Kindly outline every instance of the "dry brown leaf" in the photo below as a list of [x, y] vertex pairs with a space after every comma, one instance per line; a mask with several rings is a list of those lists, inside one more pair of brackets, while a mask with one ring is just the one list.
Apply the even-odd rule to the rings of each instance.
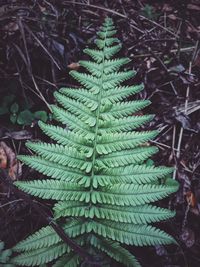
[[186, 193], [186, 199], [188, 204], [193, 208], [196, 206], [197, 202], [194, 194], [190, 191], [189, 191], [187, 192]]
[[22, 167], [21, 163], [17, 160], [16, 156], [12, 149], [4, 142], [0, 142], [0, 168], [4, 169], [8, 169], [8, 173], [12, 180], [15, 180], [21, 176], [22, 171]]
[[2, 169], [6, 169], [7, 165], [7, 157], [5, 152], [3, 148], [0, 146], [0, 168]]
[[77, 62], [73, 62], [67, 66], [69, 69], [74, 70], [78, 70], [80, 66], [81, 65]]

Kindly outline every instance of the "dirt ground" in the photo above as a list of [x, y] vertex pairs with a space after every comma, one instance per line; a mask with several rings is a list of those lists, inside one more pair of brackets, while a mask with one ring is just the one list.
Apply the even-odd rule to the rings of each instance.
[[[39, 177], [37, 172], [21, 165], [15, 157], [19, 154], [30, 153], [25, 146], [25, 142], [31, 139], [38, 140], [48, 138], [41, 133], [37, 124], [39, 119], [50, 120], [49, 109], [49, 104], [54, 103], [53, 92], [60, 87], [74, 84], [74, 80], [69, 75], [70, 70], [79, 68], [78, 61], [84, 58], [83, 49], [93, 43], [97, 29], [107, 15], [113, 19], [118, 31], [118, 36], [123, 45], [121, 55], [129, 57], [133, 61], [128, 64], [137, 71], [134, 83], [144, 83], [145, 89], [136, 97], [150, 99], [152, 103], [143, 113], [155, 114], [153, 121], [144, 129], [159, 129], [160, 135], [152, 143], [159, 147], [159, 152], [152, 160], [152, 164], [170, 166], [176, 168], [172, 177], [180, 182], [180, 190], [169, 198], [159, 202], [159, 206], [168, 207], [176, 211], [176, 217], [171, 220], [159, 223], [159, 228], [163, 229], [172, 235], [178, 242], [178, 246], [161, 246], [142, 248], [129, 247], [144, 267], [180, 267], [184, 266], [195, 267], [200, 267], [200, 104], [200, 19], [200, 4], [199, 0], [149, 1], [135, 1], [131, 0], [101, 1], [70, 1], [0, 0], [0, 169], [8, 171], [12, 181]], [[44, 218], [33, 209], [13, 191], [11, 186], [1, 180], [0, 185], [0, 240], [4, 241], [7, 248], [11, 247], [28, 235], [46, 224]], [[47, 213], [51, 214], [51, 202], [37, 200]]]

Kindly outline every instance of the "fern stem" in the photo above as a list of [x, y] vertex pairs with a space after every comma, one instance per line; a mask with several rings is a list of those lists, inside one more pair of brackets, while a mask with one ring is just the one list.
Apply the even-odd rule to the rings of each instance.
[[[99, 92], [98, 101], [99, 104], [96, 113], [96, 120], [95, 131], [94, 148], [92, 159], [92, 167], [91, 178], [90, 193], [92, 193], [93, 189], [93, 181], [95, 173], [95, 164], [97, 153], [96, 149], [97, 143], [97, 138], [99, 126], [98, 124], [99, 120], [100, 112], [101, 103], [103, 88], [104, 67], [105, 57], [105, 47], [106, 41], [107, 29], [106, 31], [104, 41], [103, 52], [102, 67], [101, 74], [100, 79], [101, 77], [101, 87]], [[90, 204], [91, 202], [91, 195], [90, 197]], [[90, 205], [91, 207], [91, 204]]]

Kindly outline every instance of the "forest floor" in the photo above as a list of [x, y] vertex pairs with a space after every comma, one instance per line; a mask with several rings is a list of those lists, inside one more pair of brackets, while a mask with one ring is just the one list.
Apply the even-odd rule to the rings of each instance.
[[[176, 211], [176, 217], [171, 220], [159, 224], [160, 228], [164, 229], [176, 239], [180, 246], [159, 246], [141, 249], [131, 248], [144, 267], [180, 267], [184, 266], [195, 267], [200, 267], [200, 110], [200, 19], [200, 4], [198, 0], [150, 1], [140, 0], [136, 1], [128, 0], [105, 1], [99, 0], [82, 1], [24, 0], [0, 0], [0, 169], [8, 171], [12, 181], [34, 177], [38, 177], [38, 173], [25, 167], [16, 159], [17, 155], [30, 153], [24, 145], [27, 140], [45, 139], [38, 126], [38, 120], [50, 120], [49, 105], [54, 102], [53, 92], [60, 87], [73, 85], [74, 81], [69, 75], [70, 70], [79, 68], [78, 61], [84, 57], [82, 49], [93, 43], [97, 29], [106, 16], [112, 17], [118, 30], [118, 35], [123, 44], [122, 55], [132, 59], [131, 63], [137, 72], [135, 83], [144, 83], [145, 88], [137, 97], [150, 99], [152, 103], [143, 113], [155, 114], [154, 120], [145, 129], [159, 129], [160, 134], [152, 143], [159, 147], [159, 151], [150, 164], [170, 166], [176, 168], [172, 177], [180, 182], [180, 190], [168, 199], [159, 202], [160, 206], [169, 207]], [[13, 192], [11, 186], [1, 180], [0, 185], [0, 239], [5, 242], [6, 247], [11, 247], [46, 223], [43, 217], [26, 202]], [[52, 203], [40, 201], [40, 205], [49, 213]]]

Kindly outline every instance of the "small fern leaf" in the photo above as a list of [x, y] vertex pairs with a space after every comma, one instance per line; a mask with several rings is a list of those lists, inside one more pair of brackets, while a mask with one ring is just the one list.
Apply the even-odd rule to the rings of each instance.
[[[119, 70], [121, 66], [130, 62], [131, 61], [127, 58], [119, 58], [121, 59], [109, 60], [105, 60], [104, 63], [104, 68], [103, 70], [105, 74], [109, 74], [114, 72], [115, 71]], [[102, 64], [98, 64], [94, 62], [90, 61], [79, 61], [79, 64], [84, 67], [92, 74], [98, 77], [100, 77], [102, 73]]]
[[126, 98], [139, 92], [144, 89], [144, 88], [143, 84], [139, 85], [133, 86], [128, 86], [120, 87], [106, 91], [103, 92], [102, 100], [102, 104], [111, 103], [115, 104]]
[[145, 224], [159, 221], [171, 218], [175, 215], [175, 212], [149, 205], [138, 206], [132, 207], [123, 207], [123, 212], [121, 208], [122, 207], [119, 207], [111, 205], [98, 205], [100, 206], [94, 208], [94, 217], [96, 217], [100, 219], [104, 219], [112, 221], [127, 223], [141, 224]]
[[90, 240], [91, 246], [92, 244], [95, 248], [96, 247], [104, 252], [112, 258], [118, 262], [122, 263], [124, 266], [131, 267], [141, 267], [141, 266], [134, 256], [127, 250], [121, 246], [120, 245], [118, 242], [116, 242], [98, 237], [93, 235]]
[[88, 202], [90, 200], [90, 196], [89, 192], [85, 192], [83, 187], [79, 185], [74, 183], [75, 184], [66, 183], [62, 181], [54, 180], [46, 180], [42, 181], [38, 180], [33, 180], [35, 181], [25, 182], [20, 181], [16, 182], [16, 184], [19, 188], [25, 192], [30, 194], [44, 199], [63, 200], [77, 200], [84, 201]]
[[67, 255], [62, 256], [58, 261], [57, 260], [55, 264], [53, 264], [53, 267], [77, 267], [80, 262], [79, 259], [78, 255], [77, 255], [72, 252], [71, 252]]
[[123, 207], [123, 212], [121, 208], [117, 206], [111, 205], [104, 205], [92, 206], [89, 208], [87, 208], [87, 203], [76, 201], [66, 201], [64, 202], [59, 202], [54, 206], [55, 216], [56, 218], [70, 216], [75, 217], [79, 217], [104, 219], [119, 222], [139, 224], [145, 224], [159, 221], [163, 220], [168, 219], [174, 216], [175, 214], [174, 212], [169, 210], [149, 205], [138, 206], [130, 207]]
[[[43, 248], [47, 248], [50, 246], [55, 245], [59, 243], [61, 243], [61, 239], [56, 233], [51, 226], [46, 226], [37, 231], [33, 234], [17, 244], [13, 249], [15, 251], [21, 251], [26, 252], [35, 250]], [[79, 232], [82, 227], [82, 222], [81, 222], [77, 220], [70, 220], [63, 226], [63, 230], [71, 237], [76, 237], [79, 233]], [[78, 237], [77, 242], [81, 244], [82, 242], [83, 244], [83, 239], [82, 237]], [[69, 252], [71, 248], [67, 247], [67, 251]]]
[[108, 154], [112, 152], [119, 151], [127, 149], [132, 149], [149, 140], [154, 138], [158, 133], [157, 131], [152, 131], [150, 132], [143, 132], [137, 133], [139, 132], [125, 133], [118, 133], [106, 134], [102, 136], [98, 137], [96, 149], [99, 155], [104, 154]]
[[58, 243], [62, 241], [61, 240], [59, 236], [56, 233], [51, 226], [47, 226], [42, 228], [38, 231], [24, 240], [20, 242], [13, 248], [15, 252], [16, 251], [23, 251], [36, 250], [38, 249], [47, 247]]
[[104, 52], [100, 50], [90, 49], [84, 49], [84, 53], [88, 54], [91, 57], [98, 63], [100, 63], [105, 59], [103, 58], [108, 59], [109, 59], [120, 51], [121, 47], [122, 47], [121, 44], [116, 45], [111, 47], [105, 47]]
[[77, 168], [83, 170], [88, 166], [90, 165], [92, 167], [90, 162], [89, 161], [87, 165], [86, 159], [86, 157], [83, 153], [79, 153], [75, 150], [71, 148], [70, 149], [57, 144], [56, 145], [52, 144], [44, 143], [37, 143], [29, 142], [28, 141], [27, 146], [28, 147], [43, 158], [52, 162], [73, 168]]
[[[121, 118], [126, 117], [142, 109], [151, 103], [147, 99], [146, 101], [142, 100], [143, 101], [135, 101], [124, 103], [116, 104], [113, 106], [114, 105], [106, 105], [106, 103], [104, 108], [103, 106], [103, 110], [101, 116], [101, 120], [102, 118], [106, 120], [111, 119], [111, 120], [115, 118]], [[108, 106], [108, 110], [106, 110], [106, 106]], [[111, 106], [111, 108], [109, 107]]]
[[142, 225], [122, 224], [114, 222], [110, 222], [105, 220], [103, 221], [98, 221], [92, 222], [88, 226], [88, 228], [92, 228], [93, 232], [97, 234], [102, 236], [106, 238], [109, 238], [115, 241], [129, 245], [142, 246], [148, 245], [165, 244], [176, 243], [174, 239], [166, 233], [152, 226]]
[[102, 191], [96, 191], [92, 192], [91, 197], [92, 203], [108, 204], [120, 206], [135, 206], [144, 204], [159, 200], [165, 197], [166, 197], [172, 193], [177, 191], [178, 185], [161, 185], [147, 184], [143, 185], [127, 184], [115, 184], [115, 185], [108, 187], [103, 187]]
[[60, 104], [66, 109], [73, 114], [74, 114], [78, 117], [82, 118], [85, 122], [90, 119], [94, 119], [93, 120], [95, 123], [92, 125], [88, 125], [90, 126], [94, 126], [96, 123], [96, 119], [94, 115], [90, 110], [90, 109], [86, 107], [82, 104], [76, 100], [73, 100], [65, 96], [64, 95], [57, 92], [53, 94], [55, 95], [55, 97]]
[[79, 133], [85, 135], [91, 134], [91, 131], [90, 126], [85, 123], [86, 122], [81, 121], [75, 116], [71, 114], [65, 110], [61, 108], [59, 108], [55, 106], [51, 106], [51, 107], [56, 118], [59, 121], [65, 125], [67, 125], [68, 126], [71, 131], [72, 129], [75, 133]]
[[19, 161], [20, 160], [30, 167], [33, 168], [39, 172], [48, 176], [52, 178], [68, 181], [74, 181], [79, 182], [77, 181], [81, 180], [84, 175], [83, 172], [76, 170], [74, 170], [65, 166], [59, 165], [57, 163], [51, 162], [40, 157], [32, 156], [24, 156], [20, 155], [22, 156], [18, 156]]
[[95, 43], [99, 49], [105, 48], [103, 47], [106, 46], [110, 46], [116, 43], [120, 43], [120, 40], [117, 38], [109, 37], [111, 38], [107, 38], [103, 40], [101, 39], [97, 39], [96, 38]]
[[120, 167], [132, 164], [142, 163], [145, 160], [157, 152], [157, 148], [155, 147], [147, 147], [141, 148], [142, 147], [128, 150], [123, 150], [118, 152], [113, 152], [107, 155], [102, 155], [97, 161], [98, 166], [103, 167]]
[[140, 184], [144, 184], [154, 182], [158, 180], [158, 178], [162, 178], [171, 173], [172, 173], [173, 169], [174, 168], [161, 167], [147, 166], [144, 164], [140, 164], [142, 165], [132, 165], [124, 167], [114, 168], [113, 169], [109, 168], [104, 169], [100, 175], [98, 175], [94, 176], [95, 180], [99, 181], [99, 183], [102, 183], [102, 187], [104, 185], [111, 185], [117, 183], [127, 183]]
[[83, 103], [89, 108], [93, 111], [97, 109], [98, 105], [98, 101], [96, 95], [94, 95], [90, 92], [85, 90], [86, 89], [77, 89], [65, 88], [61, 88], [59, 91], [60, 93], [70, 97], [73, 99], [75, 99], [82, 103]]
[[91, 75], [86, 74], [84, 73], [80, 73], [76, 71], [71, 71], [70, 74], [84, 86], [88, 89], [90, 89], [92, 93], [98, 94], [100, 90], [100, 81], [99, 79], [94, 77]]
[[88, 135], [86, 139], [84, 136], [79, 135], [67, 130], [60, 127], [46, 124], [41, 121], [39, 122], [39, 126], [43, 131], [43, 132], [58, 143], [65, 146], [74, 148], [79, 151], [83, 151], [84, 153], [88, 153], [92, 150], [93, 152], [92, 145], [92, 139], [90, 139]]
[[154, 117], [151, 115], [145, 115], [143, 116], [137, 116], [129, 117], [121, 119], [113, 119], [112, 122], [108, 121], [101, 121], [100, 125], [99, 126], [100, 132], [103, 134], [113, 132], [123, 132], [132, 130], [141, 126], [151, 120]]
[[50, 262], [55, 259], [61, 256], [67, 252], [67, 246], [61, 242], [55, 245], [53, 245], [43, 248], [34, 250], [27, 252], [22, 253], [14, 258], [13, 258], [12, 262], [15, 264], [22, 266], [34, 266]]

